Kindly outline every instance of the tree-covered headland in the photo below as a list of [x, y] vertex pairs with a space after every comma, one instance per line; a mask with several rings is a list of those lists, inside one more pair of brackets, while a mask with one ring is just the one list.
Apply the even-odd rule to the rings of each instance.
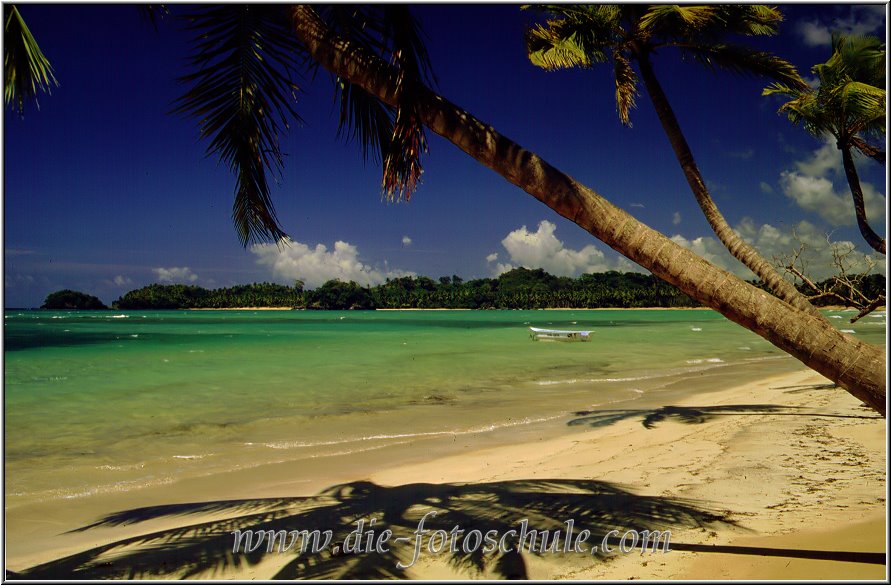
[[[465, 280], [456, 275], [440, 277], [436, 280], [424, 276], [395, 278], [374, 286], [363, 286], [355, 282], [331, 280], [313, 290], [305, 290], [301, 280], [292, 286], [267, 282], [213, 289], [181, 284], [153, 284], [128, 292], [113, 303], [112, 308], [119, 310], [217, 309], [248, 307], [274, 307], [317, 310], [430, 309], [645, 308], [699, 307], [698, 303], [677, 289], [652, 275], [630, 272], [587, 273], [575, 278], [554, 276], [541, 269], [529, 269], [521, 267], [504, 273], [497, 277]], [[95, 297], [66, 290], [49, 295], [43, 309], [107, 308]], [[861, 290], [867, 295], [885, 289], [885, 276], [871, 275], [861, 283]], [[828, 295], [814, 302], [820, 306], [843, 303], [843, 297]], [[93, 299], [89, 306], [84, 299]]]

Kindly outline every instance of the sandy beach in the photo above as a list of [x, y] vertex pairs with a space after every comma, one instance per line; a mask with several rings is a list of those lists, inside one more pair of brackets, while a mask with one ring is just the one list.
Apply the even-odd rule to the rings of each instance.
[[[574, 520], [576, 526], [635, 526], [671, 531], [671, 552], [616, 554], [607, 559], [582, 553], [504, 555], [511, 563], [499, 565], [449, 562], [450, 556], [424, 551], [404, 574], [393, 568], [398, 558], [391, 555], [318, 556], [329, 578], [364, 558], [368, 577], [386, 575], [428, 579], [521, 576], [538, 579], [883, 579], [887, 565], [848, 561], [838, 552], [885, 553], [886, 477], [885, 420], [812, 371], [798, 371], [733, 388], [687, 397], [647, 428], [641, 420], [651, 412], [640, 412], [594, 429], [582, 422], [552, 437], [520, 436], [514, 444], [485, 445], [463, 436], [453, 448], [369, 452], [347, 466], [320, 459], [312, 481], [288, 481], [294, 469], [284, 464], [126, 494], [115, 494], [76, 509], [8, 510], [7, 529], [18, 537], [8, 551], [8, 567], [14, 571], [136, 535], [233, 516], [238, 520], [213, 526], [223, 533], [206, 545], [220, 557], [195, 575], [216, 578], [272, 578], [295, 557], [273, 553], [256, 564], [234, 566], [224, 549], [232, 546], [231, 530], [249, 527], [260, 519], [285, 518], [278, 527], [337, 529], [336, 543], [363, 516], [383, 518], [397, 510], [401, 520], [389, 524], [396, 534], [409, 533], [426, 510], [435, 510], [463, 529], [489, 522], [502, 531], [528, 517], [530, 526], [546, 529]], [[173, 515], [134, 511], [128, 520], [79, 532], [68, 532], [114, 510], [212, 500], [229, 502], [217, 507], [179, 507]], [[82, 573], [138, 562], [109, 560], [107, 550]], [[829, 560], [801, 559], [801, 551], [827, 551]], [[180, 531], [169, 542], [195, 536], [200, 528]], [[154, 570], [165, 565], [163, 554], [153, 558]], [[49, 570], [70, 570], [84, 558]], [[689, 552], [695, 544], [715, 547], [705, 551]], [[310, 561], [291, 570], [312, 570]], [[318, 517], [316, 509], [332, 511]], [[288, 501], [257, 499], [287, 497]]]

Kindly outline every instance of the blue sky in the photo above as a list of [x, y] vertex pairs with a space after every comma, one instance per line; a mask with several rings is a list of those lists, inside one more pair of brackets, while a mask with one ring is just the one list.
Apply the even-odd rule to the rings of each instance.
[[[279, 218], [294, 242], [282, 251], [273, 246], [241, 247], [230, 219], [234, 180], [226, 168], [206, 156], [194, 121], [166, 113], [183, 89], [174, 79], [184, 73], [189, 39], [176, 21], [162, 21], [156, 34], [129, 5], [28, 5], [20, 10], [55, 70], [60, 86], [20, 117], [4, 110], [4, 307], [39, 306], [48, 293], [63, 288], [83, 290], [109, 303], [127, 291], [154, 282], [181, 282], [213, 287], [267, 280], [288, 283], [301, 277], [311, 288], [334, 276], [369, 283], [400, 274], [488, 276], [521, 264], [571, 276], [591, 270], [640, 269], [431, 132], [422, 184], [409, 203], [386, 204], [379, 195], [380, 168], [364, 163], [356, 147], [337, 140], [331, 78], [325, 72], [305, 81], [296, 107], [306, 123], [293, 129], [282, 146], [287, 155], [281, 182], [272, 189]], [[734, 272], [747, 276], [722, 250], [696, 206], [645, 93], [639, 97], [629, 130], [618, 123], [609, 68], [549, 73], [534, 68], [525, 58], [522, 33], [531, 16], [512, 5], [427, 5], [414, 10], [428, 35], [430, 56], [444, 96], [656, 228]], [[655, 57], [655, 66], [713, 195], [728, 221], [769, 256], [793, 250], [792, 228], [808, 243], [812, 270], [820, 277], [828, 271], [826, 235], [868, 251], [857, 230], [837, 148], [811, 137], [776, 113], [780, 101], [759, 96], [766, 81], [708, 72], [668, 51]], [[778, 37], [757, 40], [758, 45], [792, 61], [802, 73], [828, 58], [830, 30], [886, 35], [886, 5], [783, 5], [786, 18]], [[879, 164], [860, 161], [872, 226], [885, 235], [885, 177]]]

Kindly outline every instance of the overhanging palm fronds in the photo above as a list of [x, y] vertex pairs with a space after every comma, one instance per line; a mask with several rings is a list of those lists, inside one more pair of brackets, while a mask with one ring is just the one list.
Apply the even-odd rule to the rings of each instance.
[[405, 5], [358, 6], [334, 5], [319, 8], [319, 14], [331, 28], [360, 48], [380, 56], [393, 67], [398, 104], [394, 107], [386, 105], [351, 86], [347, 81], [340, 78], [335, 79], [336, 97], [340, 105], [340, 123], [337, 135], [358, 142], [366, 161], [369, 157], [383, 163], [382, 194], [388, 201], [409, 199], [419, 183], [422, 172], [421, 157], [427, 148], [423, 127], [415, 109], [417, 84], [435, 84], [436, 81], [423, 40], [423, 32]]
[[225, 5], [199, 9], [188, 16], [189, 28], [195, 35], [195, 51], [189, 62], [195, 71], [179, 79], [191, 87], [178, 101], [174, 110], [198, 118], [202, 138], [209, 140], [207, 152], [218, 156], [236, 176], [233, 218], [242, 245], [269, 239], [279, 241], [287, 235], [279, 226], [270, 194], [267, 171], [280, 172], [282, 165], [282, 153], [279, 146], [279, 135], [289, 127], [289, 118], [300, 120], [292, 106], [297, 89], [291, 77], [297, 66], [298, 45], [285, 26], [286, 21], [279, 8], [257, 5]]
[[4, 93], [5, 103], [12, 106], [19, 115], [23, 115], [25, 102], [33, 100], [38, 107], [37, 98], [38, 91], [50, 93], [51, 86], [58, 86], [58, 82], [54, 76], [52, 66], [44, 55], [15, 5], [9, 5], [6, 17], [4, 32]]

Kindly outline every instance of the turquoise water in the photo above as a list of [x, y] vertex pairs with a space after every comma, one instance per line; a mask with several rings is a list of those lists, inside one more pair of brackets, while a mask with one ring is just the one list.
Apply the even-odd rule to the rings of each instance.
[[[451, 434], [478, 434], [550, 420], [563, 421], [572, 410], [653, 397], [677, 379], [739, 366], [748, 374], [801, 367], [770, 344], [709, 310], [603, 310], [595, 311], [429, 311], [381, 312], [226, 311], [90, 312], [6, 311], [5, 319], [6, 502], [67, 498], [173, 482], [179, 478], [329, 453], [356, 452], [389, 444]], [[884, 343], [885, 313], [878, 313], [850, 326], [850, 312], [833, 312], [833, 322], [872, 343]], [[529, 326], [594, 330], [590, 343], [535, 343], [527, 336]]]

